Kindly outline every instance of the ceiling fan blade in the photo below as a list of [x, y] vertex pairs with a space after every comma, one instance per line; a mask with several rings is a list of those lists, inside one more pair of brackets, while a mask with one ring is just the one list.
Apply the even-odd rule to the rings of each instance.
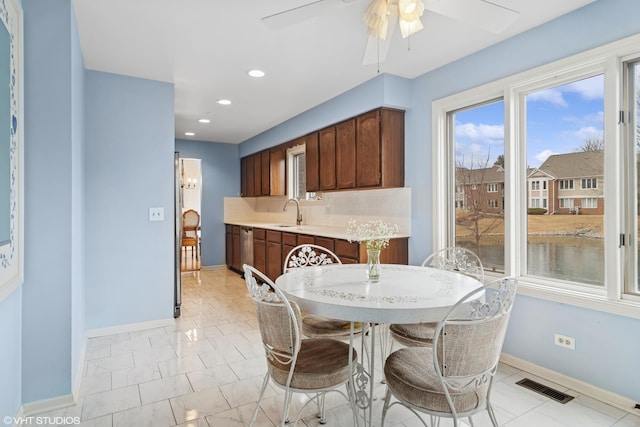
[[281, 29], [321, 15], [337, 7], [346, 3], [350, 3], [353, 1], [339, 0], [314, 0], [302, 5], [286, 10], [275, 13], [261, 18], [261, 20], [269, 29]]
[[518, 18], [519, 12], [491, 1], [485, 0], [424, 0], [425, 9], [444, 16], [470, 24], [492, 33], [499, 33], [503, 31]]
[[363, 56], [362, 63], [364, 65], [376, 64], [384, 62], [390, 49], [391, 44], [395, 31], [396, 25], [398, 20], [397, 13], [392, 11], [389, 17], [388, 28], [386, 38], [383, 40], [373, 36], [368, 36]]

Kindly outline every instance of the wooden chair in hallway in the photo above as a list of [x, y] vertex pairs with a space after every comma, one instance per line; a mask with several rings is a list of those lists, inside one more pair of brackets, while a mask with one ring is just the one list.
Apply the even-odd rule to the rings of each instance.
[[185, 258], [186, 258], [187, 248], [191, 248], [192, 259], [194, 255], [197, 261], [199, 258], [199, 253], [200, 243], [199, 239], [200, 215], [197, 211], [192, 209], [185, 211], [182, 215], [182, 231], [181, 246]]

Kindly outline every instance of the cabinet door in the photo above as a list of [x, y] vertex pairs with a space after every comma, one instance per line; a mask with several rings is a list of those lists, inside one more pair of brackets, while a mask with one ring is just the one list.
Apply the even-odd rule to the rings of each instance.
[[272, 150], [270, 153], [270, 164], [269, 168], [270, 178], [270, 195], [275, 196], [281, 196], [286, 194], [286, 151], [283, 147], [282, 149]]
[[235, 225], [232, 228], [232, 258], [231, 263], [232, 267], [238, 271], [242, 271], [241, 261], [241, 257], [240, 250], [241, 252], [240, 231], [240, 227]]
[[269, 150], [265, 150], [260, 154], [261, 162], [261, 195], [266, 196], [270, 195], [270, 154]]
[[319, 153], [318, 134], [317, 132], [304, 138], [305, 146], [306, 174], [306, 191], [311, 192], [320, 191], [319, 174]]
[[246, 191], [244, 196], [251, 197], [255, 196], [255, 190], [254, 167], [254, 156], [245, 157], [245, 169], [246, 187]]
[[262, 164], [261, 153], [257, 153], [252, 155], [253, 159], [254, 173], [253, 177], [254, 179], [254, 191], [253, 196], [260, 196], [262, 191]]
[[377, 110], [359, 116], [356, 120], [357, 124], [356, 131], [357, 144], [356, 159], [356, 173], [357, 187], [372, 187], [381, 185], [381, 153], [379, 117], [380, 112]]
[[315, 244], [326, 248], [333, 252], [335, 252], [335, 242], [334, 244], [335, 239], [317, 236], [315, 238]]
[[230, 225], [225, 225], [225, 262], [228, 268], [232, 267], [233, 249], [233, 245], [232, 234]]
[[256, 240], [254, 236], [253, 247], [253, 255], [254, 257], [253, 262], [253, 266], [261, 272], [265, 272], [266, 268], [266, 241], [257, 239]]
[[267, 261], [266, 274], [271, 280], [275, 281], [276, 278], [282, 274], [282, 244], [278, 242], [267, 241]]
[[336, 129], [333, 125], [332, 127], [319, 131], [318, 137], [319, 143], [319, 182], [320, 190], [332, 190], [336, 189]]
[[247, 159], [248, 158], [244, 157], [241, 160], [241, 181], [240, 196], [246, 196], [247, 194]]
[[337, 188], [341, 189], [356, 188], [356, 129], [355, 118], [336, 125], [336, 162]]

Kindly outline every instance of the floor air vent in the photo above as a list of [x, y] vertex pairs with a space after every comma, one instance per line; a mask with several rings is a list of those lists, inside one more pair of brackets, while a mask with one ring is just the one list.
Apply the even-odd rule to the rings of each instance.
[[546, 386], [530, 379], [525, 378], [515, 383], [540, 394], [550, 398], [560, 403], [564, 404], [572, 400], [574, 397], [567, 394]]

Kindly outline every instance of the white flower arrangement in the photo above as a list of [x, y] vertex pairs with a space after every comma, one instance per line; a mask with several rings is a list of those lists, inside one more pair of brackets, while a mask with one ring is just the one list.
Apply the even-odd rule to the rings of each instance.
[[368, 222], [358, 224], [355, 219], [351, 219], [348, 221], [347, 232], [348, 240], [351, 242], [356, 241], [361, 242], [365, 242], [367, 249], [380, 250], [387, 246], [391, 237], [398, 233], [398, 226], [395, 224], [389, 224], [379, 220], [369, 220]]

